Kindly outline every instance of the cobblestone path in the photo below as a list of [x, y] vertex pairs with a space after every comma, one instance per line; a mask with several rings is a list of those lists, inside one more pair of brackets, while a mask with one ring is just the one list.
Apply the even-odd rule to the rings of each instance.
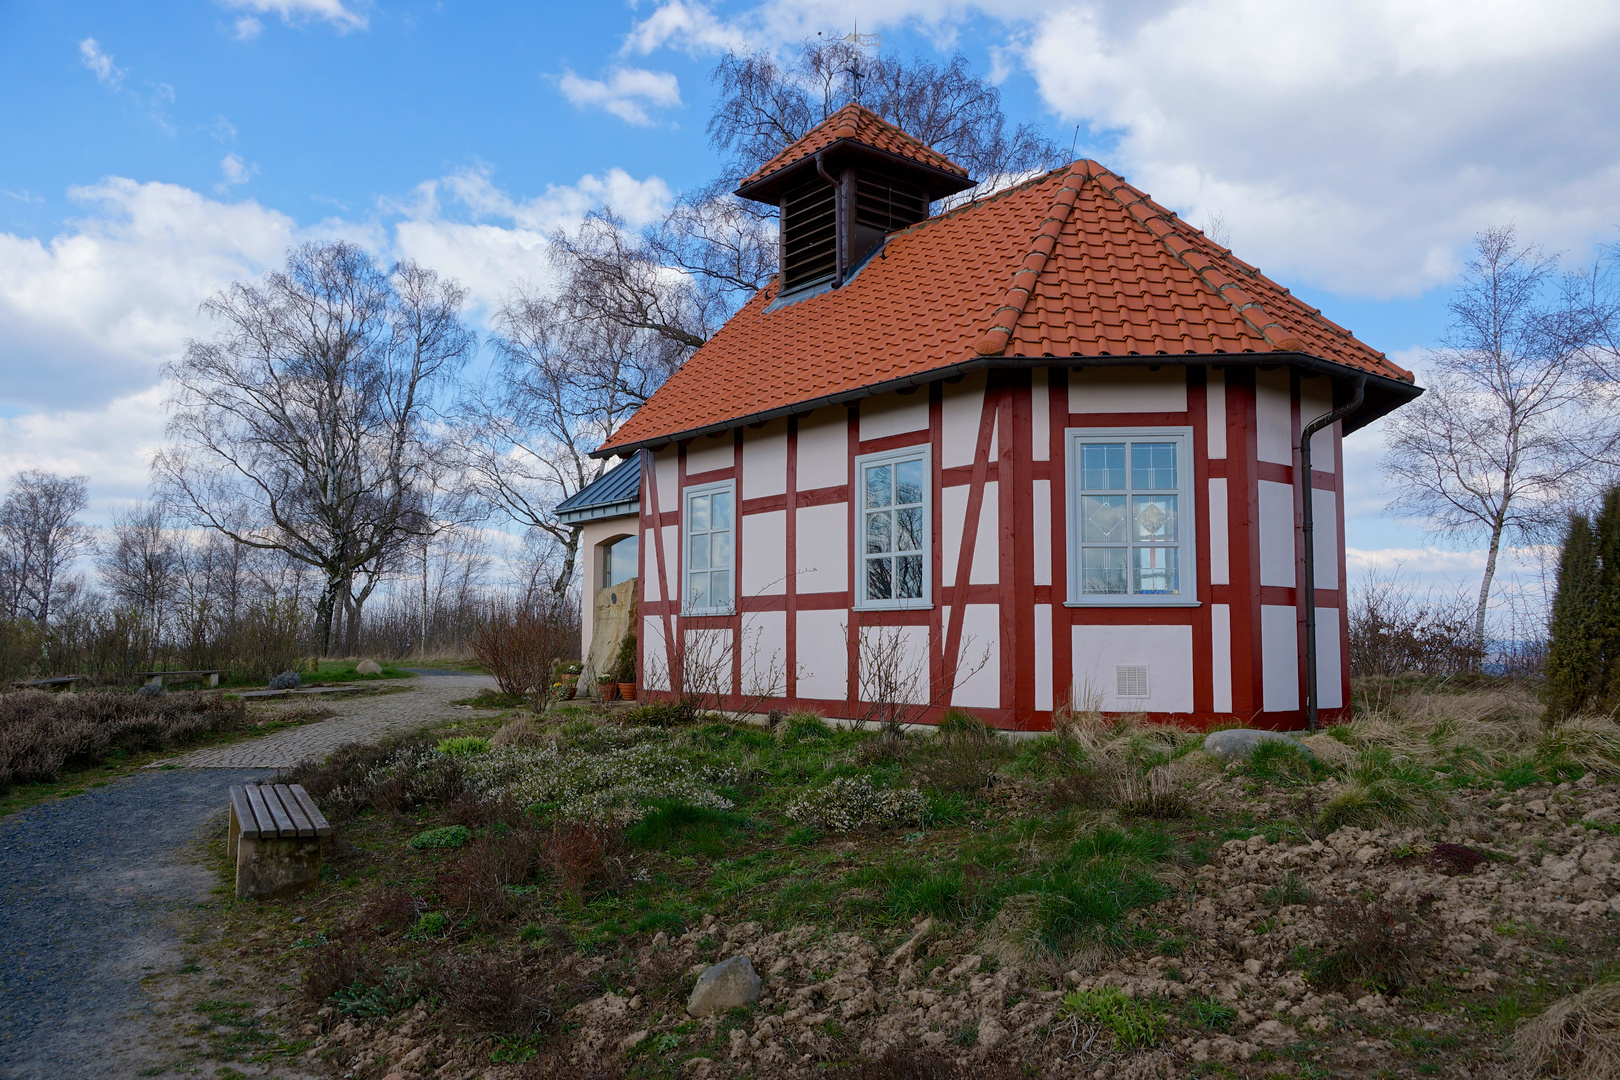
[[323, 757], [343, 743], [372, 741], [448, 718], [490, 715], [485, 711], [450, 705], [451, 701], [472, 697], [482, 689], [495, 687], [494, 679], [483, 675], [436, 675], [408, 680], [409, 692], [336, 700], [313, 697], [309, 700], [338, 712], [338, 716], [322, 721], [294, 726], [264, 737], [199, 750], [149, 766], [176, 765], [181, 767], [234, 769], [290, 767], [303, 759]]

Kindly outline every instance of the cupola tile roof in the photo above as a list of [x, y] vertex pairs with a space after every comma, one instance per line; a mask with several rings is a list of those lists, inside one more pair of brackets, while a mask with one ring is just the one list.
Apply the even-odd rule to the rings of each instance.
[[[739, 184], [739, 191], [749, 190], [767, 178], [843, 140], [859, 143], [941, 172], [951, 174], [966, 181], [967, 170], [859, 104], [852, 103], [840, 109], [799, 139], [782, 150]], [[972, 185], [963, 182], [958, 188]]]
[[[779, 284], [761, 289], [597, 453], [618, 453], [987, 367], [1153, 363], [1291, 363], [1342, 376], [1367, 375], [1366, 406], [1346, 422], [1346, 431], [1361, 426], [1418, 393], [1410, 374], [1095, 161], [1083, 160], [896, 232], [841, 287], [773, 307]], [[785, 166], [775, 158], [756, 177]], [[814, 153], [799, 143], [783, 152]]]

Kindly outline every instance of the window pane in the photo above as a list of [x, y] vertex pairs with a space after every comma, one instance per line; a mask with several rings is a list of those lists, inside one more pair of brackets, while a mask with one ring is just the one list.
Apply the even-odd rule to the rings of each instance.
[[638, 570], [638, 536], [629, 536], [616, 541], [610, 548], [607, 561], [608, 565], [605, 585], [619, 583], [636, 577]]
[[690, 538], [688, 544], [689, 568], [694, 570], [707, 569], [709, 565], [709, 536], [705, 534], [699, 534]]
[[918, 555], [900, 557], [896, 561], [897, 566], [896, 597], [915, 599], [922, 597], [922, 557]]
[[1126, 548], [1083, 548], [1081, 552], [1081, 576], [1082, 592], [1088, 594], [1126, 594]]
[[693, 531], [706, 530], [710, 528], [710, 495], [693, 496], [689, 502], [689, 517], [688, 528]]
[[866, 599], [871, 600], [886, 600], [892, 598], [891, 559], [881, 557], [867, 559]]
[[896, 511], [897, 534], [895, 543], [897, 551], [920, 551], [923, 546], [922, 542], [923, 528], [921, 507]]
[[689, 584], [689, 606], [693, 609], [703, 609], [709, 607], [709, 575], [705, 572], [691, 574]]
[[1126, 538], [1126, 496], [1083, 496], [1081, 508], [1082, 520], [1082, 540], [1089, 542], [1124, 542]]
[[1177, 565], [1177, 548], [1142, 547], [1134, 550], [1134, 592], [1146, 594], [1174, 594], [1179, 592]]
[[868, 466], [865, 471], [866, 504], [868, 508], [886, 507], [891, 505], [892, 467], [888, 465]]
[[731, 536], [729, 532], [710, 534], [711, 552], [710, 566], [719, 569], [729, 568], [731, 564]]
[[1176, 478], [1176, 443], [1133, 443], [1132, 448], [1132, 488], [1138, 490], [1173, 490], [1177, 487]]
[[710, 574], [710, 585], [709, 606], [715, 608], [729, 608], [731, 603], [730, 574], [724, 571], [717, 571]]
[[866, 553], [881, 553], [893, 551], [892, 516], [888, 510], [866, 514]]
[[731, 495], [727, 492], [717, 492], [710, 497], [713, 502], [712, 527], [716, 529], [729, 529], [731, 525]]
[[896, 467], [896, 504], [917, 504], [922, 502], [925, 479], [923, 462], [919, 459], [897, 463]]
[[1082, 488], [1086, 490], [1125, 490], [1125, 445], [1121, 444], [1083, 444], [1081, 450]]
[[1151, 497], [1135, 496], [1133, 500], [1134, 539], [1173, 542], [1178, 539], [1177, 496], [1157, 496]]

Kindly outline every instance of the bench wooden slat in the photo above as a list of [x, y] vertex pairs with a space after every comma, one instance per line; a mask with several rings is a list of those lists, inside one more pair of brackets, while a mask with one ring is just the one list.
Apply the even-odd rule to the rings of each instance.
[[[256, 837], [275, 837], [279, 835], [279, 830], [266, 804], [261, 788], [257, 785], [248, 785], [245, 790], [254, 823], [253, 832]], [[244, 833], [248, 827], [244, 821]]]
[[293, 822], [296, 834], [301, 837], [312, 837], [316, 834], [313, 825], [292, 794], [288, 786], [283, 784], [276, 784], [273, 788], [276, 797]]
[[236, 818], [239, 829], [243, 832], [256, 836], [257, 832], [255, 817], [251, 808], [245, 788], [238, 786], [230, 788], [229, 794], [230, 802]]
[[323, 837], [333, 835], [333, 828], [301, 785], [294, 784], [289, 786], [291, 794], [303, 809], [314, 827], [317, 836]]
[[259, 789], [274, 823], [276, 831], [281, 837], [292, 837], [297, 835], [297, 830], [291, 818], [281, 804], [272, 785], [262, 785]]

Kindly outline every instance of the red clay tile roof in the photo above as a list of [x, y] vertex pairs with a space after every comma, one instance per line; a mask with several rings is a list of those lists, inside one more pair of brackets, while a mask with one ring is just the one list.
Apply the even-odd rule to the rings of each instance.
[[737, 186], [744, 187], [811, 155], [840, 139], [851, 139], [904, 158], [966, 178], [967, 170], [862, 106], [853, 103], [845, 106], [776, 155]]
[[601, 449], [625, 448], [917, 376], [990, 357], [1205, 357], [1226, 353], [1302, 353], [1357, 371], [1411, 384], [1414, 377], [1094, 161], [1084, 160], [890, 235], [883, 250], [842, 287], [767, 311], [778, 290], [775, 282], [759, 292], [650, 399]]

